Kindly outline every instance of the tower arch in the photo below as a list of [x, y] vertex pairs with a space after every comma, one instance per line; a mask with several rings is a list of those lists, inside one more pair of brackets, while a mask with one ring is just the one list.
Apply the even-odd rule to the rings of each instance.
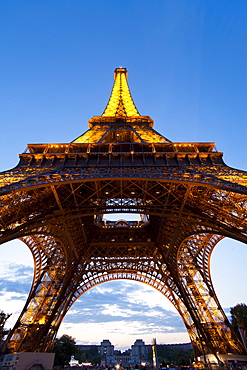
[[[154, 121], [148, 116], [141, 116], [132, 99], [128, 85], [126, 68], [117, 68], [114, 73], [114, 83], [111, 96], [102, 116], [92, 117], [89, 121], [89, 130], [70, 143], [29, 144], [27, 152], [20, 155], [20, 163], [14, 168], [0, 174], [0, 197], [1, 201], [0, 244], [19, 237], [32, 249], [36, 265], [34, 281], [26, 304], [4, 347], [6, 353], [21, 351], [50, 351], [55, 337], [64, 316], [78, 296], [101, 280], [129, 275], [135, 279], [139, 278], [159, 289], [173, 302], [184, 321], [193, 344], [196, 356], [214, 356], [219, 360], [219, 355], [234, 353], [244, 356], [245, 350], [226, 320], [212, 286], [208, 261], [212, 249], [222, 236], [226, 236], [247, 243], [247, 173], [227, 166], [223, 160], [223, 153], [217, 151], [214, 143], [174, 143], [154, 130]], [[111, 213], [133, 212], [142, 215], [141, 221], [104, 221], [103, 215]]]

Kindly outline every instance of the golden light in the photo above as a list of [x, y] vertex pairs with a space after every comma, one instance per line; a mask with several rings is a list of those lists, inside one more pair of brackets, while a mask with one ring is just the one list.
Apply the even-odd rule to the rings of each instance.
[[114, 84], [110, 98], [106, 108], [102, 116], [140, 116], [140, 115], [136, 108], [130, 93], [129, 87], [127, 81], [127, 71], [124, 69], [116, 69], [114, 74], [115, 78]]
[[41, 325], [45, 324], [45, 316], [44, 316], [40, 319], [39, 320], [39, 324]]

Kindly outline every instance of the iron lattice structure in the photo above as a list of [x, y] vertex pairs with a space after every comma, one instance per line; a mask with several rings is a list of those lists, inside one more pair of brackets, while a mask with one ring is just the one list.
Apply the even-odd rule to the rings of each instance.
[[[244, 348], [234, 333], [216, 296], [210, 274], [210, 256], [216, 244], [224, 237], [229, 237], [247, 244], [247, 172], [227, 167], [222, 158], [222, 153], [216, 150], [214, 143], [174, 143], [153, 130], [153, 120], [149, 117], [140, 115], [131, 97], [127, 81], [127, 70], [119, 67], [114, 73], [115, 77], [111, 96], [103, 115], [90, 119], [88, 131], [69, 144], [30, 144], [26, 153], [20, 155], [19, 164], [15, 168], [0, 174], [1, 216], [1, 243], [18, 238], [30, 248], [35, 262], [34, 277], [30, 293], [24, 308], [9, 336], [4, 349], [5, 353], [28, 351], [50, 352], [60, 323], [71, 306], [83, 293], [97, 284], [116, 279], [131, 279], [145, 283], [155, 288], [171, 301], [181, 316], [188, 331], [196, 356], [211, 354], [245, 354]], [[130, 213], [141, 214], [141, 221], [105, 221], [103, 216], [109, 213]]]

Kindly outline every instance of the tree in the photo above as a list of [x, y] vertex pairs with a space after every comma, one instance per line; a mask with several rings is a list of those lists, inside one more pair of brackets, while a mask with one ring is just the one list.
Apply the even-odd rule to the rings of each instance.
[[164, 364], [163, 367], [167, 367], [169, 365], [173, 364], [177, 366], [180, 366], [189, 365], [194, 358], [193, 350], [191, 349], [186, 350], [184, 349], [179, 345], [158, 345], [157, 347], [158, 359], [159, 362]]
[[231, 323], [235, 332], [238, 333], [238, 328], [240, 327], [247, 328], [247, 305], [243, 303], [239, 304], [238, 304], [230, 309], [231, 319]]
[[72, 355], [75, 355], [77, 350], [76, 345], [75, 339], [68, 335], [64, 334], [63, 336], [58, 339], [56, 339], [56, 341], [54, 345], [53, 351], [55, 354], [54, 365], [57, 366], [63, 366], [68, 365]]
[[86, 350], [84, 350], [79, 348], [74, 358], [80, 362], [78, 363], [89, 362], [95, 365], [101, 363], [101, 357], [99, 353], [98, 352], [97, 346], [93, 346]]
[[7, 314], [3, 311], [0, 311], [0, 343], [1, 343], [3, 338], [5, 334], [4, 328], [5, 326], [5, 324], [8, 319], [11, 315], [12, 314]]

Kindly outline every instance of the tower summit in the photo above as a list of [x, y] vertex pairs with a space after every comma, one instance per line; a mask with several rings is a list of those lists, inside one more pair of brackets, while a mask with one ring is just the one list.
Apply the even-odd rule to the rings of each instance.
[[128, 78], [128, 73], [126, 68], [117, 68], [114, 72], [114, 83], [111, 95], [108, 103], [102, 115], [104, 117], [110, 117], [114, 116], [117, 117], [121, 117], [140, 116], [140, 115], [132, 99], [127, 80]]
[[168, 143], [170, 141], [158, 133], [153, 128], [154, 121], [148, 116], [141, 116], [136, 107], [132, 98], [128, 84], [128, 73], [126, 68], [117, 68], [114, 72], [114, 82], [111, 94], [105, 110], [101, 116], [93, 117], [89, 120], [89, 130], [85, 133], [73, 141], [73, 143], [109, 143], [113, 142], [118, 143], [130, 142], [139, 143], [151, 143], [155, 142], [160, 143]]

